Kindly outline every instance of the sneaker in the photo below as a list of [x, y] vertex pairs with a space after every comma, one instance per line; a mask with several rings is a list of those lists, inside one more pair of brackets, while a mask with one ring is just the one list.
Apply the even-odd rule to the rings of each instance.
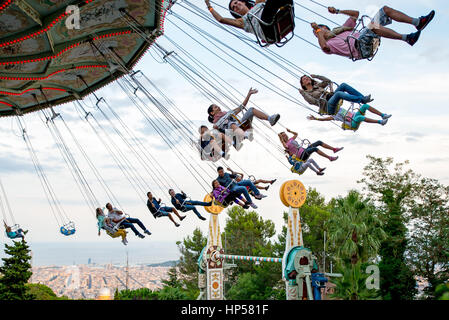
[[228, 152], [224, 153], [224, 158], [225, 160], [229, 160], [230, 156], [230, 154], [231, 153]]
[[381, 120], [380, 124], [383, 126], [386, 124], [387, 124], [388, 120], [389, 119], [385, 119]]
[[374, 101], [375, 100], [371, 98], [371, 94], [369, 95], [364, 97], [362, 101], [362, 103], [366, 104], [367, 103]]
[[272, 179], [274, 180], [271, 180], [270, 184], [274, 184], [275, 181], [276, 183], [277, 179]]
[[317, 172], [316, 174], [320, 176], [324, 175], [324, 173], [322, 172]]
[[149, 230], [145, 230], [144, 233], [150, 235], [152, 234]]
[[175, 227], [179, 227], [180, 225], [181, 224], [175, 223]]
[[187, 216], [182, 216], [181, 218], [180, 216], [180, 221], [184, 220], [186, 217]]
[[273, 126], [277, 123], [280, 118], [280, 115], [279, 114], [275, 114], [271, 116], [268, 119], [269, 122], [271, 126]]
[[124, 239], [121, 241], [124, 245], [128, 245], [126, 244], [128, 243], [126, 239]]
[[253, 204], [255, 203], [251, 203], [247, 205], [251, 206], [253, 209], [257, 209], [258, 208], [257, 205]]
[[326, 170], [326, 168], [323, 168], [319, 169], [319, 172], [322, 172]]
[[384, 114], [382, 117], [382, 119], [388, 119], [393, 115], [389, 114]]
[[28, 230], [24, 230], [23, 233], [24, 234], [26, 235], [28, 232]]
[[141, 234], [136, 235], [140, 238], [143, 238], [141, 239], [145, 238], [145, 236]]
[[268, 190], [270, 186], [266, 186], [265, 188], [266, 192]]
[[426, 16], [421, 16], [419, 19], [419, 23], [417, 27], [416, 27], [418, 31], [422, 31], [431, 21], [434, 17], [435, 15], [435, 11], [433, 10]]
[[330, 161], [336, 161], [338, 159], [338, 155], [337, 157], [332, 157], [331, 156]]
[[254, 199], [260, 200], [267, 197], [266, 195], [260, 194], [253, 197], [256, 198]]
[[242, 207], [242, 208], [247, 209], [249, 209], [250, 205], [246, 204], [243, 206]]
[[205, 219], [206, 221], [206, 218], [201, 216], [200, 215], [199, 219], [204, 221]]
[[335, 153], [336, 153], [344, 149], [344, 147], [340, 147], [342, 148], [336, 148], [332, 151]]
[[420, 36], [421, 32], [422, 31], [417, 31], [419, 32], [412, 33], [408, 35], [407, 36], [406, 41], [409, 45], [413, 46], [418, 40]]

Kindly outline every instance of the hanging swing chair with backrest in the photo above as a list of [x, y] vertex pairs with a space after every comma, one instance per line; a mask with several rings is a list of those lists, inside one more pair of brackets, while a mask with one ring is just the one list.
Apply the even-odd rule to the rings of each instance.
[[[209, 153], [205, 153], [204, 150], [209, 144], [205, 145], [205, 148], [203, 148], [202, 143], [204, 141], [210, 141], [210, 142], [215, 139], [213, 139], [207, 140], [203, 140], [203, 137], [200, 137], [196, 143], [192, 141], [196, 146], [200, 154], [202, 160], [215, 162], [221, 159], [220, 155], [218, 157], [214, 154], [216, 150], [211, 150], [211, 152]], [[222, 149], [221, 147], [222, 152], [226, 153], [227, 148], [226, 143], [226, 139], [222, 139]]]
[[[120, 236], [120, 234], [117, 234], [118, 230], [121, 229], [121, 224], [127, 219], [124, 219], [116, 223], [115, 222], [113, 226], [111, 226], [106, 223], [104, 223], [102, 227], [106, 232], [107, 234], [113, 238], [116, 238]], [[125, 216], [126, 218], [131, 217], [127, 214], [125, 214]], [[108, 209], [104, 208], [103, 207], [103, 212]]]
[[356, 108], [355, 109], [354, 103], [351, 103], [351, 105], [344, 115], [344, 120], [341, 126], [343, 130], [350, 130], [354, 132], [358, 130], [361, 123], [362, 122], [357, 122], [356, 126], [354, 128], [352, 125], [354, 118], [357, 113], [359, 113], [363, 116], [365, 115], [360, 109], [360, 107]]
[[[23, 230], [21, 229], [19, 224], [15, 223], [15, 221], [14, 216], [9, 203], [5, 189], [1, 180], [0, 181], [0, 187], [2, 192], [2, 196], [0, 196], [0, 208], [2, 212], [3, 219], [3, 223], [5, 227], [5, 235], [10, 239], [21, 238], [24, 234]], [[8, 211], [10, 216], [10, 220], [13, 224], [10, 228], [8, 224], [7, 211]], [[9, 228], [9, 232], [6, 230]]]
[[[238, 127], [244, 131], [246, 131], [250, 129], [252, 129], [252, 123], [249, 119], [243, 122], [242, 122], [240, 118], [236, 115], [234, 110], [230, 110], [232, 111], [228, 111], [226, 115], [221, 118], [220, 120], [215, 123], [215, 125], [219, 128], [226, 122], [229, 121], [230, 117], [234, 118], [237, 122], [238, 123]], [[233, 137], [234, 142], [234, 146], [237, 146], [237, 143], [236, 136]], [[222, 129], [217, 129], [222, 133], [226, 134], [225, 130]], [[242, 105], [241, 104], [242, 109], [245, 110], [247, 109]]]
[[234, 183], [237, 181], [234, 179], [232, 179], [232, 180], [228, 185], [226, 188], [221, 191], [221, 194], [225, 192], [225, 191], [229, 191], [229, 195], [225, 198], [223, 202], [218, 201], [213, 195], [213, 193], [211, 194], [212, 200], [214, 204], [223, 208], [227, 208], [238, 196], [237, 194], [231, 191], [230, 191], [229, 187]]
[[[247, 13], [257, 20], [259, 24], [272, 29], [274, 35], [274, 39], [271, 39], [265, 36], [266, 41], [260, 39], [254, 26], [250, 20], [250, 23], [256, 37], [258, 44], [262, 47], [266, 47], [274, 43], [278, 47], [282, 47], [294, 37], [294, 30], [295, 26], [294, 17], [295, 19], [294, 11], [294, 7], [291, 5], [286, 5], [279, 8], [275, 15], [270, 23], [265, 22], [255, 15]], [[291, 34], [288, 38], [286, 37]]]
[[76, 230], [75, 225], [75, 223], [71, 221], [67, 223], [60, 227], [60, 231], [63, 235], [68, 236], [75, 234]]
[[9, 228], [11, 228], [10, 230], [12, 231], [7, 232], [5, 229], [5, 235], [10, 239], [22, 238], [21, 237], [23, 236], [19, 236], [19, 232], [17, 232], [21, 229], [19, 225], [20, 224], [15, 224]]
[[[305, 172], [303, 170], [301, 173], [300, 169], [302, 165], [304, 162], [304, 160], [302, 160], [296, 155], [292, 155], [292, 160], [296, 163], [294, 164], [293, 164], [290, 170], [291, 170], [291, 172], [301, 175]], [[307, 139], [302, 139], [301, 141], [300, 148], [304, 149], [304, 150], [308, 148], [310, 146], [311, 142]]]
[[190, 197], [186, 195], [186, 197], [181, 204], [181, 211], [184, 212], [185, 212], [186, 209], [185, 204], [187, 202], [191, 202], [191, 197]]
[[[229, 120], [230, 117], [234, 118], [237, 122], [238, 123], [238, 127], [242, 129], [244, 131], [246, 131], [252, 128], [252, 124], [250, 120], [249, 119], [243, 122], [240, 119], [237, 115], [236, 115], [234, 110], [230, 110], [232, 111], [228, 111], [226, 115], [221, 118], [215, 125], [220, 128], [223, 124], [224, 123]], [[246, 108], [242, 105], [241, 104], [242, 110], [246, 110]], [[226, 133], [222, 131], [224, 130], [218, 130], [221, 131], [222, 133]]]
[[[368, 15], [364, 15], [358, 19], [358, 23], [354, 28], [351, 34], [347, 37], [346, 42], [348, 46], [350, 53], [350, 59], [355, 62], [356, 61], [366, 59], [369, 61], [373, 60], [379, 49], [381, 42], [381, 37], [374, 33], [369, 27], [365, 26], [364, 19], [370, 19], [370, 24], [372, 20]], [[358, 52], [358, 57], [354, 57], [355, 51], [354, 53], [351, 47], [350, 42], [352, 38], [355, 42], [355, 47]], [[357, 38], [355, 35], [357, 32], [359, 35]], [[359, 38], [363, 35], [362, 39]]]
[[159, 204], [159, 208], [153, 213], [152, 211], [152, 214], [155, 219], [161, 217], [163, 217], [162, 213], [160, 212], [164, 206], [165, 208], [166, 206], [166, 204], [162, 202]]
[[331, 82], [324, 88], [324, 92], [321, 95], [319, 99], [319, 112], [317, 112], [321, 115], [333, 115], [337, 114], [339, 110], [343, 103], [343, 99], [340, 99], [337, 104], [334, 114], [330, 114], [329, 111], [328, 101], [332, 96], [334, 93], [333, 88], [333, 84], [335, 84], [337, 88], [339, 85], [335, 82]]

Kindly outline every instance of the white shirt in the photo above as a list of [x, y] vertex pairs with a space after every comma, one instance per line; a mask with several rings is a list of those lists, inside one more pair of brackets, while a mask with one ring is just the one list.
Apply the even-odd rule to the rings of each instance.
[[248, 13], [243, 16], [244, 27], [244, 31], [257, 35], [258, 38], [263, 42], [263, 41], [267, 42], [263, 31], [260, 26], [259, 19], [261, 20], [261, 16], [265, 6], [264, 2], [257, 4], [250, 9]]
[[112, 211], [109, 211], [108, 209], [108, 217], [112, 220], [111, 222], [115, 225], [117, 222], [114, 221], [120, 220], [125, 217], [124, 214], [121, 214], [117, 212], [120, 211], [116, 208], [113, 208]]

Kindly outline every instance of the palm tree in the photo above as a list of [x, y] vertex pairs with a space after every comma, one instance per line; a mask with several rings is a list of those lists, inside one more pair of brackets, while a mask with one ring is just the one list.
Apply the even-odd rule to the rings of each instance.
[[382, 228], [381, 220], [377, 216], [375, 207], [367, 200], [362, 198], [361, 194], [355, 190], [351, 190], [346, 197], [337, 199], [336, 205], [327, 224], [329, 235], [329, 241], [335, 252], [337, 262], [349, 261], [353, 266], [359, 262], [364, 263], [373, 260], [377, 255], [382, 240], [385, 239], [386, 235]]
[[363, 198], [359, 192], [352, 190], [346, 197], [337, 199], [336, 204], [332, 212], [331, 218], [327, 221], [327, 226], [329, 233], [329, 241], [335, 255], [335, 259], [337, 263], [337, 271], [342, 273], [343, 277], [331, 281], [336, 285], [334, 298], [353, 300], [366, 299], [373, 299], [377, 297], [376, 290], [367, 290], [365, 283], [368, 275], [365, 274], [362, 267], [376, 258], [382, 241], [387, 236], [383, 230], [381, 221], [378, 217], [374, 205], [367, 200]]

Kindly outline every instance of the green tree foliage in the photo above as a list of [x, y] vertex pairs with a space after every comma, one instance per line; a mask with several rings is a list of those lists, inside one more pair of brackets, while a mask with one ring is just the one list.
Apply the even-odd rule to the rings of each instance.
[[329, 244], [335, 253], [335, 257], [338, 263], [350, 263], [354, 265], [360, 262], [373, 262], [377, 255], [382, 241], [386, 238], [386, 234], [382, 229], [382, 222], [377, 216], [376, 208], [367, 200], [362, 198], [362, 195], [357, 190], [351, 190], [345, 198], [340, 198], [336, 200], [336, 204], [331, 217], [327, 222], [327, 226], [329, 230]]
[[412, 223], [410, 244], [408, 250], [410, 263], [415, 274], [425, 279], [429, 284], [425, 290], [425, 297], [429, 299], [434, 299], [436, 295], [435, 291], [438, 285], [449, 279], [449, 187], [441, 185], [436, 179], [422, 178], [417, 189], [418, 193], [415, 206], [412, 211]]
[[335, 299], [348, 300], [368, 300], [379, 299], [379, 295], [378, 290], [372, 289], [367, 289], [366, 285], [366, 281], [369, 275], [365, 271], [367, 266], [359, 261], [355, 264], [341, 263], [337, 266], [337, 272], [342, 274], [344, 277], [334, 278], [330, 281], [336, 285], [334, 293], [330, 297]]
[[183, 300], [190, 299], [185, 291], [178, 287], [172, 288], [174, 287], [167, 287], [167, 286], [158, 291], [158, 299], [161, 300]]
[[448, 282], [446, 283], [445, 283], [438, 285], [435, 291], [435, 293], [436, 299], [441, 300], [449, 300], [449, 282]]
[[0, 300], [31, 300], [35, 298], [27, 289], [26, 284], [31, 276], [32, 274], [30, 261], [31, 257], [29, 247], [24, 239], [21, 241], [14, 241], [13, 245], [5, 244], [5, 253], [10, 257], [3, 258], [3, 264], [0, 268]]
[[329, 231], [329, 244], [334, 253], [334, 258], [337, 263], [337, 272], [342, 273], [343, 278], [335, 278], [330, 281], [336, 285], [334, 298], [350, 300], [373, 299], [378, 296], [375, 289], [367, 290], [365, 282], [368, 276], [364, 271], [366, 267], [362, 268], [367, 262], [373, 262], [377, 255], [382, 241], [386, 236], [382, 229], [382, 224], [377, 215], [375, 207], [357, 191], [351, 190], [345, 198], [340, 198], [336, 199], [334, 208], [331, 217], [326, 224]]
[[[278, 256], [275, 251], [275, 246], [270, 239], [275, 235], [275, 230], [274, 223], [270, 220], [265, 220], [253, 211], [246, 211], [239, 207], [235, 206], [228, 210], [228, 217], [222, 238], [227, 253], [235, 255], [266, 256], [270, 257], [274, 256]], [[283, 289], [283, 284], [281, 280], [281, 264], [265, 263], [256, 264], [252, 262], [237, 261], [237, 267], [228, 271], [225, 286], [226, 290], [225, 294], [228, 299], [272, 299], [279, 298], [279, 291]]]
[[114, 300], [157, 300], [158, 298], [158, 292], [150, 290], [151, 289], [145, 288], [141, 288], [133, 290], [128, 289], [119, 291], [117, 289], [114, 295]]
[[181, 288], [182, 288], [182, 283], [178, 275], [178, 270], [177, 266], [174, 266], [170, 268], [168, 272], [168, 279], [162, 281], [164, 287]]
[[[413, 300], [417, 292], [415, 279], [410, 267], [407, 263], [405, 255], [408, 243], [406, 223], [410, 220], [411, 210], [414, 206], [414, 192], [417, 186], [418, 176], [411, 170], [406, 168], [407, 162], [393, 164], [393, 158], [384, 159], [371, 156], [367, 156], [369, 163], [364, 169], [363, 174], [364, 178], [358, 182], [363, 183], [369, 197], [377, 202], [382, 213], [380, 217], [383, 222], [384, 227], [387, 237], [382, 243], [379, 253], [381, 258], [379, 265], [380, 273], [380, 288], [383, 299], [390, 300]], [[393, 169], [389, 168], [393, 165]]]
[[65, 296], [59, 297], [55, 294], [51, 288], [43, 284], [39, 284], [30, 283], [26, 284], [26, 285], [28, 293], [34, 296], [34, 300], [69, 300], [69, 298]]
[[179, 282], [177, 285], [181, 284], [182, 288], [186, 292], [188, 299], [196, 299], [199, 294], [198, 283], [198, 266], [197, 261], [203, 248], [207, 245], [207, 236], [206, 238], [198, 227], [193, 231], [193, 235], [185, 238], [182, 243], [177, 243], [181, 254], [180, 260], [177, 266], [177, 282]]

